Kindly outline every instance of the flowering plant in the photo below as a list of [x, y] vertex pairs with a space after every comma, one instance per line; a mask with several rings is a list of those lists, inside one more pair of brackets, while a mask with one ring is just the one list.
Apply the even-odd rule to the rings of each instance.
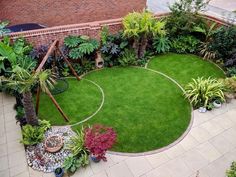
[[116, 134], [112, 127], [107, 127], [100, 125], [95, 125], [91, 127], [85, 129], [85, 146], [89, 151], [94, 156], [99, 160], [103, 159], [102, 160], [106, 161], [106, 159], [105, 155], [106, 151], [112, 147], [116, 140], [117, 135]]

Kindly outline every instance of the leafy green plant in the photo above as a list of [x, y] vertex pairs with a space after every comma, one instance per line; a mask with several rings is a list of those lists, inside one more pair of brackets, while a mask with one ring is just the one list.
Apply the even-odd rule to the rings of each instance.
[[69, 156], [65, 158], [63, 165], [63, 167], [65, 170], [66, 171], [72, 173], [73, 173], [81, 166], [81, 162], [76, 157], [72, 155], [69, 155]]
[[211, 102], [216, 99], [223, 101], [225, 101], [224, 94], [225, 87], [224, 84], [216, 79], [208, 78], [207, 79], [201, 78], [196, 78], [198, 79], [193, 79], [190, 83], [186, 85], [185, 90], [185, 97], [188, 98], [193, 106], [198, 108], [202, 106], [205, 107]]
[[9, 21], [0, 21], [0, 37], [1, 37], [10, 33], [10, 30], [6, 28], [9, 23]]
[[171, 44], [172, 49], [174, 52], [181, 53], [193, 53], [197, 52], [197, 48], [200, 42], [200, 40], [199, 40], [195, 37], [191, 35], [186, 35], [184, 36], [180, 36], [173, 40]]
[[118, 60], [119, 64], [122, 66], [136, 65], [137, 64], [136, 57], [136, 56], [133, 50], [130, 50], [126, 49], [124, 53], [122, 55]]
[[71, 137], [70, 140], [66, 145], [66, 149], [70, 150], [73, 155], [76, 156], [80, 154], [82, 152], [86, 151], [86, 148], [84, 146], [84, 129], [82, 128], [80, 132], [77, 131], [75, 136]]
[[22, 127], [22, 134], [23, 138], [20, 142], [25, 145], [35, 145], [43, 141], [44, 137], [44, 130], [41, 128], [37, 126], [32, 126], [28, 124]]
[[234, 26], [226, 27], [222, 26], [224, 27], [220, 27], [216, 33], [214, 34], [212, 43], [211, 44], [213, 50], [217, 52], [218, 57], [219, 57], [225, 60], [231, 56], [232, 54], [236, 52], [236, 29]]
[[224, 83], [226, 87], [229, 91], [230, 92], [236, 93], [236, 76], [232, 76], [232, 77], [227, 78], [223, 80], [223, 84]]
[[69, 57], [73, 59], [80, 59], [91, 54], [96, 50], [98, 49], [99, 45], [98, 41], [94, 39], [91, 39], [87, 36], [69, 36], [65, 38], [64, 41], [65, 46], [69, 48]]
[[232, 163], [229, 170], [227, 170], [226, 175], [227, 173], [227, 177], [236, 177], [236, 162], [232, 162]]
[[124, 53], [125, 48], [127, 48], [129, 43], [128, 44], [128, 40], [121, 34], [123, 34], [121, 31], [115, 34], [109, 34], [109, 31], [107, 27], [103, 27], [103, 28], [101, 32], [101, 49], [100, 49], [103, 55], [104, 62], [105, 66], [113, 66], [118, 64], [117, 60], [119, 56], [123, 53]]
[[129, 14], [123, 18], [124, 33], [122, 34], [127, 37], [133, 40], [133, 45], [132, 45], [135, 52], [137, 58], [143, 58], [145, 52], [147, 47], [148, 41], [149, 38], [155, 36], [160, 35], [165, 35], [165, 31], [164, 26], [165, 28], [165, 22], [161, 21], [157, 21], [153, 14], [147, 11], [143, 11], [142, 13], [134, 12]]
[[169, 52], [171, 44], [170, 40], [167, 38], [169, 37], [163, 36], [159, 37], [154, 38], [153, 45], [154, 48], [157, 53], [164, 53]]
[[226, 76], [227, 75], [229, 77], [236, 76], [236, 67], [229, 67], [231, 68], [227, 68]]
[[44, 132], [51, 128], [51, 125], [49, 121], [45, 120], [40, 120], [39, 123], [40, 130], [41, 128]]

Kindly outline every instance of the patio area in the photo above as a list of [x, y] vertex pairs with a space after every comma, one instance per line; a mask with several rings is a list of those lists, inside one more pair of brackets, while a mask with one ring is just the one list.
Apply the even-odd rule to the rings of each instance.
[[[205, 113], [200, 113], [196, 110], [194, 113], [194, 120], [192, 128], [185, 138], [178, 144], [162, 152], [150, 155], [132, 157], [108, 154], [108, 161], [96, 164], [92, 162], [87, 168], [82, 168], [73, 175], [75, 177], [145, 177], [195, 177], [199, 170], [199, 177], [224, 177], [226, 169], [228, 169], [231, 163], [236, 157], [236, 102], [234, 99], [232, 103], [226, 104], [220, 109]], [[51, 177], [55, 175], [51, 174], [45, 174], [33, 170], [27, 166], [24, 147], [19, 142], [21, 138], [20, 126], [16, 124], [15, 117], [15, 112], [12, 107], [15, 103], [15, 99], [0, 92], [0, 123], [1, 127], [0, 138], [0, 177]]]

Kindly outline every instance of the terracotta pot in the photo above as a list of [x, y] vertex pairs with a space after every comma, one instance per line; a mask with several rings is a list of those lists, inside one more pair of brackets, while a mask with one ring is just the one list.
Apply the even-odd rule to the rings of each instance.
[[[45, 144], [45, 150], [52, 153], [57, 152], [63, 147], [63, 141], [62, 137], [55, 135], [53, 135], [49, 137], [45, 140], [44, 146]], [[53, 141], [55, 141], [56, 139], [56, 143], [53, 143]]]

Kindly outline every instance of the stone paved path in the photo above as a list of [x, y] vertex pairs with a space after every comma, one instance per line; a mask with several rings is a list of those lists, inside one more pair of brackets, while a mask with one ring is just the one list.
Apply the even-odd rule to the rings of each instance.
[[[229, 168], [231, 162], [236, 159], [236, 100], [224, 106], [223, 107], [207, 113], [199, 113], [198, 111], [194, 111], [194, 120], [192, 128], [186, 137], [179, 143], [173, 147], [163, 152], [151, 155], [135, 157], [120, 156], [108, 154], [108, 162], [92, 163], [85, 169], [81, 169], [74, 174], [73, 177], [195, 177], [198, 169], [200, 173], [199, 177], [225, 177], [225, 172], [227, 168]], [[19, 126], [15, 124], [15, 114], [13, 107], [15, 101], [13, 98], [0, 93], [0, 167], [0, 177], [53, 177], [53, 174], [45, 174], [33, 170], [27, 167], [25, 157], [23, 146], [18, 142], [21, 137]]]

